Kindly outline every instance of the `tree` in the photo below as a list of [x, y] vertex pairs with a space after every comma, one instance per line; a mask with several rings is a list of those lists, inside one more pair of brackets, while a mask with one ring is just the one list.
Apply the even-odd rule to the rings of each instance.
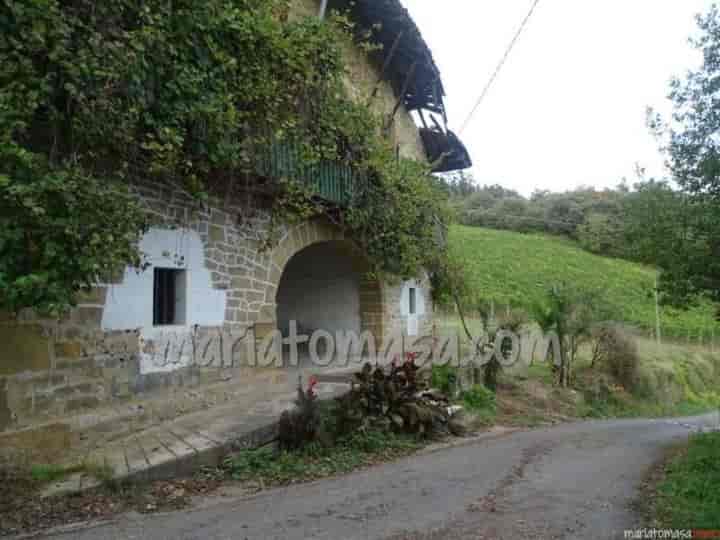
[[583, 291], [567, 285], [556, 285], [548, 290], [546, 300], [543, 304], [535, 306], [534, 312], [536, 321], [544, 332], [554, 332], [558, 340], [560, 360], [556, 370], [559, 384], [564, 387], [568, 387], [571, 381], [572, 367], [579, 347], [583, 341], [591, 338], [593, 325], [599, 320], [603, 311], [602, 307], [598, 304], [598, 295], [592, 292]]
[[650, 179], [642, 180], [634, 185], [634, 190], [623, 199], [622, 208], [623, 217], [622, 230], [621, 257], [647, 264], [668, 267], [672, 264], [677, 249], [683, 249], [683, 226], [686, 216], [686, 211], [683, 194], [673, 189], [667, 181]]
[[649, 126], [662, 139], [672, 173], [684, 196], [684, 209], [673, 235], [675, 241], [673, 245], [654, 243], [654, 250], [672, 250], [672, 255], [659, 261], [663, 269], [663, 286], [671, 299], [678, 303], [686, 303], [688, 299], [697, 294], [707, 294], [716, 300], [720, 300], [720, 94], [717, 89], [720, 78], [720, 9], [714, 4], [707, 14], [698, 16], [699, 36], [691, 41], [704, 60], [700, 68], [690, 72], [682, 79], [674, 79], [671, 84], [669, 97], [673, 104], [673, 114], [669, 122], [650, 110], [649, 115]]
[[605, 255], [617, 255], [618, 240], [622, 226], [622, 224], [616, 215], [597, 213], [590, 213], [582, 224], [578, 227], [577, 232], [578, 241], [583, 248], [593, 253]]
[[137, 242], [144, 227], [145, 215], [121, 184], [96, 179], [77, 168], [52, 169], [42, 158], [9, 144], [0, 147], [0, 275], [0, 308], [15, 312], [26, 307], [33, 307], [43, 312], [57, 314], [76, 302], [77, 293], [88, 289], [98, 282], [107, 282], [128, 263], [139, 268], [143, 260], [137, 249]]

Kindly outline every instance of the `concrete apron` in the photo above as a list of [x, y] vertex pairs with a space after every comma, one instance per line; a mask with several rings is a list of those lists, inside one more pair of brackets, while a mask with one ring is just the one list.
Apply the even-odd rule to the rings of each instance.
[[[276, 441], [278, 418], [283, 411], [292, 408], [296, 393], [287, 386], [283, 389], [259, 389], [235, 400], [231, 403], [180, 416], [172, 420], [158, 423], [121, 437], [106, 441], [100, 436], [81, 459], [72, 460], [67, 464], [85, 463], [92, 467], [102, 467], [112, 472], [109, 480], [120, 482], [144, 482], [188, 476], [196, 472], [202, 467], [216, 467], [231, 453], [242, 449], [260, 447]], [[43, 497], [73, 493], [91, 489], [100, 485], [101, 481], [85, 472], [72, 475], [47, 487], [43, 493]], [[349, 386], [346, 382], [320, 382], [317, 389], [321, 399], [331, 399], [345, 393]]]

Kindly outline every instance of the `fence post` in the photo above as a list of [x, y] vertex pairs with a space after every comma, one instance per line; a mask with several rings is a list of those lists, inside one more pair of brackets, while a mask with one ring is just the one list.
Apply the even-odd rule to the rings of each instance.
[[711, 354], [714, 354], [714, 348], [715, 334], [714, 325], [711, 325], [711, 331], [710, 344], [710, 348]]
[[662, 341], [661, 330], [660, 309], [659, 305], [658, 282], [657, 274], [656, 272], [655, 279], [654, 297], [655, 303], [655, 309], [656, 325], [655, 332], [657, 344], [661, 345]]

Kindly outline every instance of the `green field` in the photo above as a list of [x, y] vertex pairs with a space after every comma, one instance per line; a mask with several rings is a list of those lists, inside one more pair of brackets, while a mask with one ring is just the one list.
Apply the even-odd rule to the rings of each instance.
[[[524, 234], [473, 227], [453, 226], [450, 232], [450, 249], [462, 262], [467, 271], [474, 302], [493, 301], [499, 310], [507, 305], [527, 309], [542, 301], [550, 285], [565, 283], [586, 290], [597, 291], [615, 320], [650, 331], [655, 327], [655, 305], [653, 292], [656, 272], [651, 268], [625, 261], [594, 255], [577, 247], [568, 240], [544, 235]], [[704, 303], [687, 311], [680, 311], [665, 307], [660, 309], [663, 335], [706, 342], [713, 336], [720, 338], [720, 328], [714, 320], [714, 305]]]

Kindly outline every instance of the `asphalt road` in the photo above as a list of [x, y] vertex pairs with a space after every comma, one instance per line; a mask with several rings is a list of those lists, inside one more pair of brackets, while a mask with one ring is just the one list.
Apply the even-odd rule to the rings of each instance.
[[344, 477], [260, 493], [248, 498], [214, 498], [194, 510], [151, 516], [126, 515], [110, 523], [50, 535], [54, 538], [130, 540], [249, 539], [380, 539], [385, 540], [430, 539], [623, 538], [622, 530], [643, 525], [632, 509], [642, 477], [668, 446], [683, 440], [695, 429], [718, 427], [718, 414], [688, 419], [605, 421], [569, 424], [538, 430], [512, 433], [423, 454]]

